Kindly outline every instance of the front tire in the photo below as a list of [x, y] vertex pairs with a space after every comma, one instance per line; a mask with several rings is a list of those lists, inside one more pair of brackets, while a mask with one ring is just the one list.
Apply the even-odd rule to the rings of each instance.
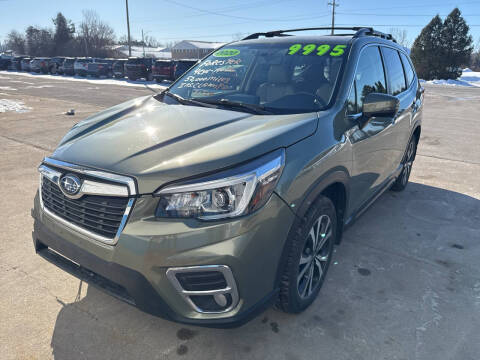
[[299, 222], [293, 225], [286, 243], [287, 259], [285, 263], [281, 280], [279, 297], [277, 306], [284, 311], [291, 313], [298, 313], [304, 311], [316, 298], [322, 286], [333, 255], [333, 250], [336, 239], [337, 221], [335, 207], [329, 198], [320, 196]]
[[408, 144], [406, 153], [404, 159], [402, 163], [403, 168], [399, 176], [393, 184], [391, 190], [398, 192], [402, 191], [407, 187], [408, 183], [416, 153], [417, 145], [417, 141], [414, 135]]

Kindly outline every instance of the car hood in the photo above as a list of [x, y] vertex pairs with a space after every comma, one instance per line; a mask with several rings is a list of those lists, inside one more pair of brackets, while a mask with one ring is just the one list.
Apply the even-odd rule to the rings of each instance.
[[116, 173], [133, 176], [137, 179], [139, 193], [144, 194], [153, 192], [165, 183], [229, 167], [254, 158], [279, 148], [288, 146], [314, 133], [318, 118], [316, 113], [288, 115], [254, 115], [241, 112], [220, 109], [180, 105], [168, 105], [155, 100], [151, 95], [129, 101], [98, 113], [77, 124], [66, 134], [51, 157], [63, 161]]

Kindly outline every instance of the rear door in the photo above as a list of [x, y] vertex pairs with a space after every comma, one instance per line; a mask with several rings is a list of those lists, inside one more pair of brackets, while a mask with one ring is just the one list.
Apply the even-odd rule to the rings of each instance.
[[395, 128], [395, 119], [390, 117], [375, 117], [366, 122], [362, 115], [362, 109], [363, 101], [369, 93], [387, 93], [387, 76], [379, 47], [375, 45], [368, 45], [361, 50], [353, 83], [349, 96], [347, 113], [353, 126], [347, 133], [352, 146], [353, 158], [351, 185], [351, 209], [357, 210], [383, 188], [393, 170], [393, 163], [396, 155], [394, 149], [396, 140]]

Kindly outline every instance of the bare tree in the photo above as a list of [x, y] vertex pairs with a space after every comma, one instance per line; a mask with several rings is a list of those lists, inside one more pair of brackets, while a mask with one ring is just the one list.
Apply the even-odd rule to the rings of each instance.
[[19, 32], [15, 30], [13, 30], [9, 33], [8, 33], [5, 45], [8, 50], [13, 50], [14, 53], [21, 54], [25, 54], [25, 39], [24, 35]]
[[155, 37], [146, 35], [144, 39], [145, 41], [145, 46], [152, 47], [158, 47], [162, 45], [157, 41]]
[[405, 29], [395, 28], [390, 28], [389, 33], [396, 39], [397, 43], [404, 47], [409, 48], [411, 44], [410, 43], [408, 39], [408, 35], [406, 30]]
[[108, 46], [113, 44], [115, 40], [114, 30], [106, 23], [101, 20], [96, 12], [92, 10], [83, 10], [83, 19], [80, 25], [79, 34], [79, 40], [84, 48], [86, 56], [105, 56], [108, 52]]
[[38, 28], [33, 26], [29, 26], [26, 30], [26, 45], [26, 49], [29, 55], [36, 56], [49, 56], [53, 55], [54, 44], [53, 35], [51, 30], [46, 28]]

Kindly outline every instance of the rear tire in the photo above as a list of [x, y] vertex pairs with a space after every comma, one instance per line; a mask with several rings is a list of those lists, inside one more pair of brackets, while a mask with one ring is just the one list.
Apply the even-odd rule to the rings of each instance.
[[301, 220], [295, 223], [289, 233], [285, 249], [287, 258], [282, 273], [279, 296], [277, 305], [281, 310], [291, 313], [298, 313], [304, 311], [316, 298], [322, 286], [333, 255], [333, 250], [336, 239], [337, 221], [335, 207], [329, 198], [320, 196], [310, 208]]
[[417, 145], [417, 140], [414, 135], [408, 144], [404, 159], [402, 162], [403, 167], [401, 173], [391, 187], [391, 190], [394, 191], [399, 192], [404, 190], [408, 184], [409, 179], [411, 172], [416, 153]]

